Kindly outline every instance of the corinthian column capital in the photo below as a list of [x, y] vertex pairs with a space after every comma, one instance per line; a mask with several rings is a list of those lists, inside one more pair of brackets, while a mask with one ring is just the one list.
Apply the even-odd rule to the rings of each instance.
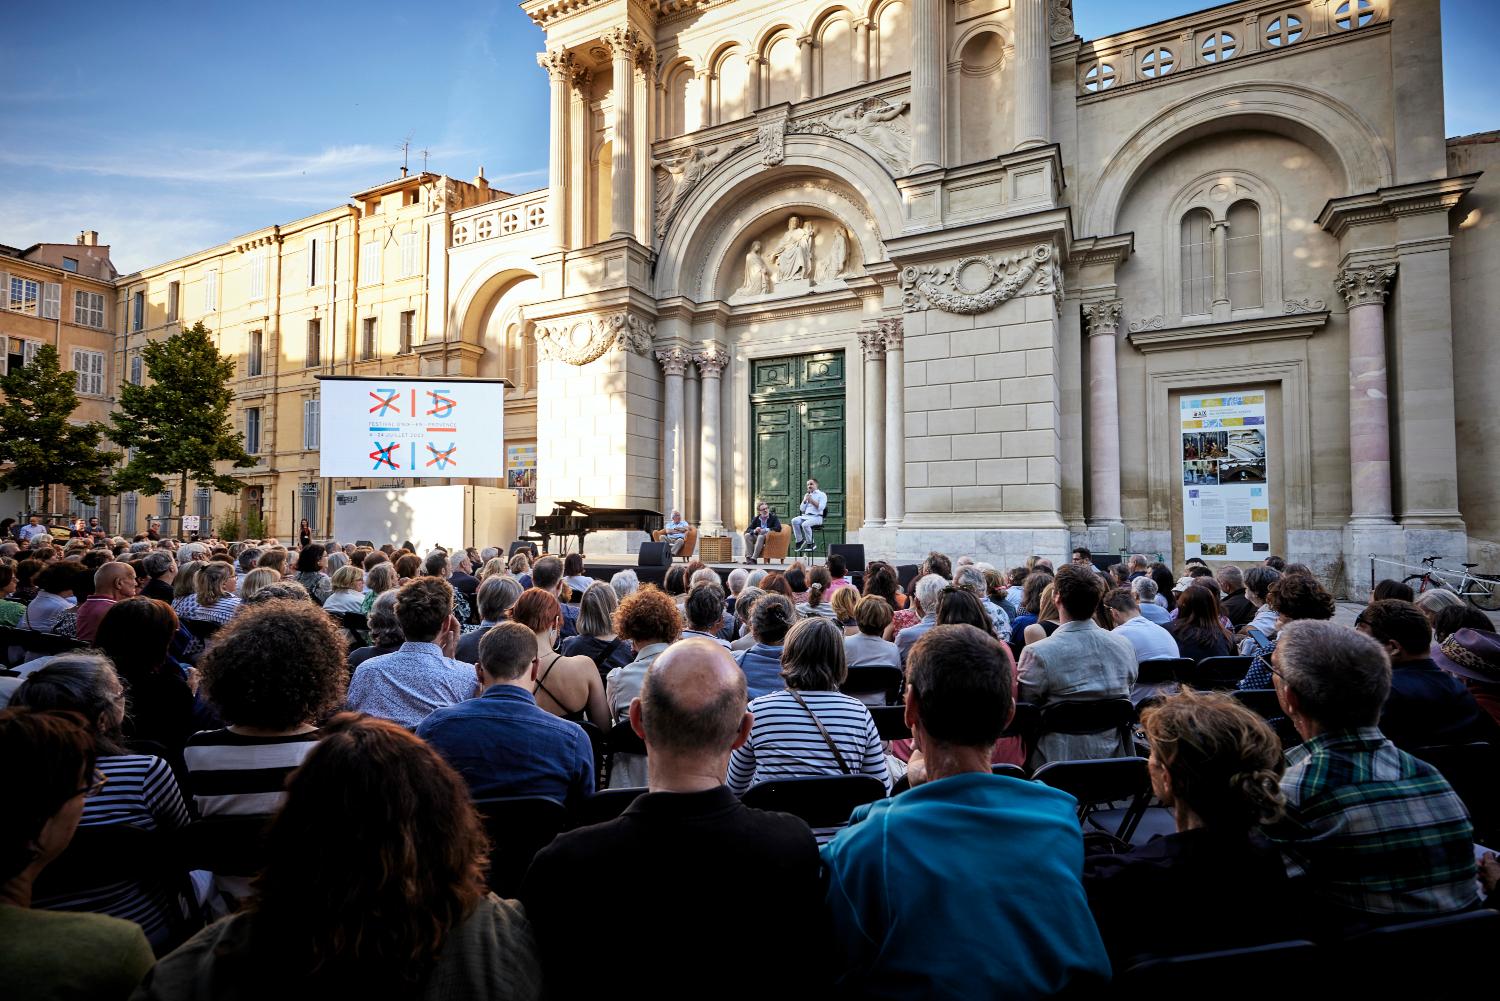
[[884, 359], [886, 351], [885, 337], [879, 329], [861, 330], [858, 334], [858, 339], [862, 349], [865, 360], [871, 361]]
[[691, 353], [679, 346], [674, 346], [669, 348], [656, 351], [655, 356], [662, 367], [665, 374], [671, 376], [682, 376], [692, 359]]
[[1091, 336], [1105, 334], [1113, 335], [1117, 333], [1124, 302], [1118, 298], [1087, 303], [1082, 306], [1083, 314]]
[[552, 80], [561, 82], [568, 80], [573, 68], [574, 59], [572, 53], [562, 49], [552, 49], [537, 54], [538, 65], [546, 71]]
[[1347, 306], [1352, 307], [1369, 304], [1383, 305], [1397, 270], [1396, 264], [1390, 264], [1348, 269], [1341, 272], [1334, 282], [1335, 288], [1345, 299]]
[[642, 43], [639, 33], [629, 27], [618, 27], [607, 30], [601, 37], [601, 41], [615, 59], [632, 59]]
[[698, 365], [701, 375], [704, 379], [719, 378], [729, 361], [729, 355], [716, 347], [710, 347], [706, 350], [696, 352], [692, 357], [694, 362]]
[[883, 339], [885, 350], [890, 351], [898, 351], [903, 349], [904, 329], [903, 320], [899, 317], [882, 317], [876, 320], [876, 327]]

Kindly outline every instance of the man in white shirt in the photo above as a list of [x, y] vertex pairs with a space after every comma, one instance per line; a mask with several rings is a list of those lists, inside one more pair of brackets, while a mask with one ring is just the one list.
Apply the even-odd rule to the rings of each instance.
[[1138, 661], [1179, 658], [1180, 654], [1176, 641], [1167, 630], [1143, 617], [1134, 593], [1128, 588], [1120, 587], [1112, 590], [1106, 594], [1103, 600], [1115, 624], [1113, 632], [1126, 638], [1135, 649]]
[[813, 529], [823, 523], [828, 500], [826, 493], [820, 490], [816, 479], [809, 478], [806, 485], [806, 492], [799, 506], [799, 515], [791, 520], [797, 552], [812, 552], [817, 548], [813, 538]]
[[674, 509], [664, 528], [665, 538], [673, 555], [679, 555], [686, 539], [686, 534], [690, 527], [679, 510]]

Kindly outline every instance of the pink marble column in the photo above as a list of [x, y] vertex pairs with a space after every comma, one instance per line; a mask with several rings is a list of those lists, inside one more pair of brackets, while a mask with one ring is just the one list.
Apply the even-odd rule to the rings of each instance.
[[1397, 269], [1395, 264], [1344, 270], [1334, 283], [1348, 305], [1349, 340], [1351, 495], [1351, 522], [1390, 524], [1392, 519], [1389, 408], [1385, 335], [1384, 303]]
[[1123, 303], [1117, 299], [1087, 303], [1082, 307], [1089, 338], [1090, 370], [1089, 374], [1090, 408], [1089, 442], [1091, 506], [1089, 524], [1095, 526], [1121, 523], [1118, 393], [1116, 361], [1116, 339]]

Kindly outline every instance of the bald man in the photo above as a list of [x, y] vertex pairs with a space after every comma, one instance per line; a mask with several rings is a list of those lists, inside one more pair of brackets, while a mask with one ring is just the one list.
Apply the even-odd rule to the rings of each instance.
[[[644, 971], [643, 956], [650, 955], [650, 993], [665, 997], [763, 998], [767, 981], [743, 974], [735, 968], [772, 941], [790, 945], [777, 951], [774, 979], [810, 994], [829, 979], [822, 965], [829, 954], [817, 847], [809, 827], [797, 817], [746, 808], [724, 784], [730, 752], [745, 742], [753, 719], [746, 710], [745, 677], [724, 648], [707, 640], [693, 639], [676, 642], [655, 660], [628, 712], [631, 728], [644, 739], [648, 753], [648, 788], [616, 819], [561, 835], [535, 857], [520, 892], [538, 941], [550, 993], [561, 998], [597, 994], [617, 985], [621, 970]], [[578, 938], [579, 901], [596, 899], [602, 889], [627, 896], [631, 921], [596, 941]]]
[[113, 561], [101, 565], [94, 573], [94, 592], [78, 607], [76, 619], [76, 635], [79, 640], [93, 643], [102, 617], [114, 603], [137, 595], [136, 576], [132, 566], [121, 562]]

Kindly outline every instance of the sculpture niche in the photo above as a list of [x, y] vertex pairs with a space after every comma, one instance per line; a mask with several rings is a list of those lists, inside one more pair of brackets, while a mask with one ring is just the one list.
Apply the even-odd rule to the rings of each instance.
[[[832, 220], [815, 220], [793, 215], [787, 220], [785, 231], [777, 238], [774, 229], [751, 242], [745, 254], [741, 282], [730, 300], [739, 301], [775, 294], [786, 295], [816, 291], [825, 286], [841, 285], [849, 267], [850, 234], [842, 224]], [[769, 253], [762, 249], [771, 246]]]

